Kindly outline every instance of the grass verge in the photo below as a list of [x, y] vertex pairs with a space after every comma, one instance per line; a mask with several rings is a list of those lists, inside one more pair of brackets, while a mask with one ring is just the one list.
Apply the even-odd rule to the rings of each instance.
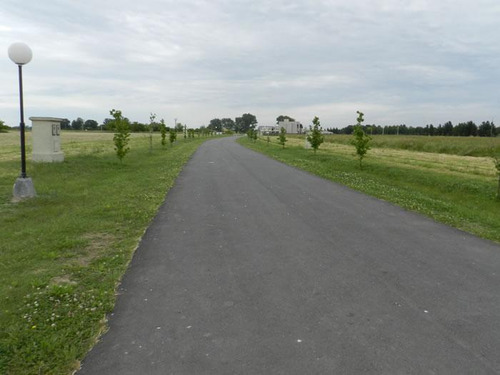
[[424, 214], [436, 220], [484, 238], [492, 240], [500, 243], [500, 201], [495, 198], [498, 180], [493, 163], [492, 158], [479, 158], [383, 149], [369, 151], [367, 158], [363, 162], [364, 168], [360, 169], [357, 159], [353, 156], [355, 148], [343, 145], [323, 144], [316, 155], [303, 147], [304, 139], [291, 137], [284, 150], [275, 141], [268, 143], [264, 140], [253, 142], [246, 137], [237, 140], [243, 145], [280, 161], [387, 201], [392, 202], [404, 208]]
[[[105, 318], [114, 306], [116, 286], [125, 270], [140, 239], [181, 169], [204, 139], [181, 140], [172, 147], [161, 148], [159, 136], [155, 134], [156, 149], [149, 153], [149, 136], [133, 135], [130, 145], [131, 149], [121, 164], [113, 151], [112, 134], [63, 133], [62, 138], [66, 161], [56, 164], [28, 164], [28, 175], [33, 178], [38, 197], [16, 204], [11, 203], [12, 186], [19, 172], [17, 138], [10, 134], [1, 139], [0, 162], [0, 374], [67, 374], [79, 367], [79, 361], [94, 344], [97, 336], [105, 329]], [[9, 142], [8, 137], [14, 138], [15, 142]]]

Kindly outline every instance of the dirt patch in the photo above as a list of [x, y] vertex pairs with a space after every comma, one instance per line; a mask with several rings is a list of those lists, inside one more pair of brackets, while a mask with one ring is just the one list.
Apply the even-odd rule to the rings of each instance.
[[50, 285], [66, 285], [68, 284], [73, 285], [78, 284], [74, 281], [72, 281], [68, 275], [64, 275], [62, 276], [55, 277], [50, 281]]

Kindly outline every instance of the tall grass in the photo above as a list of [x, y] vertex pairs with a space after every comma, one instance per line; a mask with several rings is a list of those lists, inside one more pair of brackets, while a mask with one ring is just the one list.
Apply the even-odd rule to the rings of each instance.
[[[384, 148], [423, 152], [438, 153], [465, 156], [489, 156], [493, 153], [500, 154], [500, 137], [453, 137], [435, 136], [385, 135], [373, 135], [371, 145], [374, 148]], [[353, 135], [325, 135], [325, 142], [331, 143], [348, 145]]]

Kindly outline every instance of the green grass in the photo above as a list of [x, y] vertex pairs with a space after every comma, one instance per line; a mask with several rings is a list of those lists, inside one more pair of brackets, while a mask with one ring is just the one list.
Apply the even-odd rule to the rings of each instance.
[[112, 134], [66, 132], [62, 134], [65, 162], [55, 164], [28, 164], [28, 174], [34, 182], [38, 197], [17, 204], [11, 203], [12, 186], [20, 171], [18, 137], [14, 132], [0, 135], [0, 374], [67, 374], [78, 367], [79, 362], [95, 342], [96, 338], [105, 328], [105, 316], [112, 310], [115, 300], [115, 289], [125, 270], [141, 237], [183, 166], [204, 139], [180, 140], [172, 147], [161, 148], [159, 135], [155, 135], [155, 149], [150, 154], [148, 135], [133, 135], [130, 145], [131, 149], [121, 164], [113, 151]]
[[392, 202], [404, 208], [424, 214], [436, 220], [474, 234], [500, 243], [500, 200], [496, 199], [498, 179], [492, 158], [459, 156], [386, 149], [374, 149], [369, 151], [361, 169], [354, 155], [354, 147], [340, 144], [322, 144], [316, 156], [311, 149], [304, 149], [304, 137], [290, 137], [284, 150], [277, 143], [275, 136], [271, 145], [263, 139], [253, 143], [245, 137], [240, 139], [240, 143], [250, 148], [263, 153], [275, 159], [387, 201]]
[[[488, 156], [493, 152], [500, 155], [500, 137], [493, 138], [473, 137], [453, 137], [435, 136], [431, 137], [427, 136], [387, 135], [373, 135], [371, 144], [373, 148], [381, 148], [398, 149], [421, 152], [439, 153], [466, 156]], [[325, 135], [325, 143], [332, 143], [348, 145], [353, 135]]]

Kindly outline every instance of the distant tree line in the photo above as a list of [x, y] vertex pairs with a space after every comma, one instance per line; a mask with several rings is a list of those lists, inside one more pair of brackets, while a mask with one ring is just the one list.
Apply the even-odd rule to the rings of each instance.
[[207, 127], [209, 130], [217, 132], [229, 131], [237, 133], [248, 133], [248, 131], [254, 129], [257, 123], [257, 118], [253, 114], [247, 113], [239, 117], [236, 117], [234, 120], [230, 118], [221, 118], [223, 119], [216, 118], [212, 119]]
[[[438, 136], [469, 136], [492, 137], [500, 135], [500, 127], [496, 127], [493, 122], [488, 121], [484, 121], [478, 126], [472, 121], [460, 123], [454, 126], [450, 120], [444, 124], [436, 126], [430, 124], [423, 127], [410, 127], [404, 124], [387, 126], [374, 125], [363, 125], [362, 128], [367, 134], [374, 135], [378, 134], [397, 135], [415, 135]], [[327, 128], [326, 130], [334, 134], [352, 134], [354, 130], [355, 125], [350, 125], [340, 129], [336, 128]]]

